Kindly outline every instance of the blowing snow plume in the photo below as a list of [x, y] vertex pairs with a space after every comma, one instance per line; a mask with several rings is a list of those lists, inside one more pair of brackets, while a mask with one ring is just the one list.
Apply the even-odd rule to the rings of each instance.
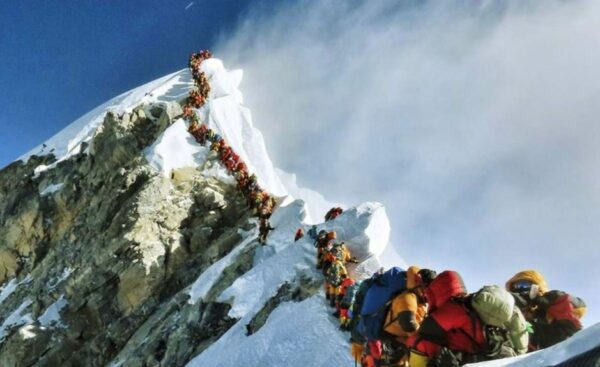
[[[598, 107], [600, 69], [600, 3], [592, 1], [501, 1], [435, 2], [297, 1], [268, 12], [258, 8], [219, 48], [218, 53], [246, 69], [247, 100], [279, 167], [299, 174], [300, 179], [334, 201], [354, 203], [369, 199], [386, 203], [393, 225], [392, 240], [400, 253], [411, 262], [440, 269], [453, 268], [460, 270], [472, 291], [484, 284], [501, 284], [519, 269], [535, 267], [545, 274], [552, 288], [566, 289], [587, 299], [590, 313], [584, 320], [587, 324], [599, 321], [600, 296], [592, 292], [600, 275], [597, 222], [600, 217], [600, 161]], [[294, 98], [275, 98], [292, 94]]]

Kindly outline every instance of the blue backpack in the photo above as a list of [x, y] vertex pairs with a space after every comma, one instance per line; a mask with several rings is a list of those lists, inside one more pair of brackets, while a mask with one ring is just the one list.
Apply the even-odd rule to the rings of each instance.
[[359, 333], [369, 340], [374, 340], [379, 339], [382, 333], [384, 320], [386, 316], [390, 301], [394, 295], [406, 290], [406, 271], [398, 267], [393, 267], [382, 274], [374, 276], [373, 281], [366, 293], [360, 312], [360, 317], [357, 327]]

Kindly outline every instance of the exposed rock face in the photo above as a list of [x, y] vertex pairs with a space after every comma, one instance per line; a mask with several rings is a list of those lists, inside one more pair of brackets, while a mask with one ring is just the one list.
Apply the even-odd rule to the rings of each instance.
[[[120, 355], [128, 366], [174, 366], [183, 365], [228, 330], [235, 321], [228, 316], [230, 305], [216, 301], [217, 289], [224, 289], [251, 266], [256, 244], [250, 245], [226, 271], [202, 302], [190, 304], [185, 290], [206, 268], [229, 253], [241, 239], [240, 232], [254, 228], [243, 199], [233, 185], [202, 174], [202, 169], [186, 168], [175, 171], [167, 178], [148, 167], [142, 151], [181, 114], [180, 105], [171, 102], [139, 107], [121, 116], [109, 113], [85, 152], [56, 163], [53, 156], [31, 157], [27, 163], [17, 162], [0, 171], [0, 287], [0, 366], [101, 366]], [[34, 169], [43, 165], [52, 167], [46, 170]]]

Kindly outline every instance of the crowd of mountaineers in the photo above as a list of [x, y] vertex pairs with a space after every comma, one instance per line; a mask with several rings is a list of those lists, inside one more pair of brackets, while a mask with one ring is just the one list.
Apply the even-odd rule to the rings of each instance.
[[[566, 339], [582, 328], [581, 320], [587, 308], [582, 299], [558, 290], [550, 290], [541, 274], [534, 270], [521, 271], [508, 280], [505, 286], [486, 286], [474, 293], [468, 293], [461, 276], [455, 271], [447, 270], [441, 272], [412, 266], [405, 270], [397, 267], [386, 270], [381, 269], [367, 279], [352, 279], [347, 264], [357, 263], [344, 242], [339, 240], [335, 231], [318, 231], [314, 225], [308, 232], [317, 250], [316, 267], [323, 272], [325, 296], [339, 321], [340, 329], [350, 333], [350, 351], [356, 365], [364, 367], [454, 367], [469, 363], [515, 356], [548, 347]], [[201, 62], [213, 56], [208, 50], [190, 55], [189, 65], [195, 84], [184, 106], [184, 117], [189, 123], [189, 131], [198, 143], [209, 146], [228, 173], [233, 176], [250, 209], [259, 222], [259, 243], [265, 244], [271, 227], [269, 220], [277, 201], [258, 185], [256, 174], [249, 173], [246, 165], [221, 136], [200, 122], [194, 110], [203, 106], [209, 95], [210, 87], [204, 74], [200, 69]], [[340, 207], [334, 207], [325, 214], [325, 221], [334, 220], [344, 212]], [[299, 228], [295, 234], [295, 242], [305, 236], [304, 228]]]
[[508, 280], [505, 286], [486, 286], [474, 293], [468, 293], [461, 277], [456, 271], [448, 270], [440, 272], [411, 266], [406, 270], [396, 267], [379, 271], [367, 279], [357, 280], [351, 278], [346, 268], [347, 264], [355, 261], [342, 241], [338, 241], [335, 231], [315, 233], [315, 228], [308, 232], [314, 240], [317, 251], [316, 267], [324, 272], [326, 298], [340, 322], [340, 329], [350, 332], [351, 353], [356, 363], [364, 367], [396, 366], [401, 367], [453, 367], [471, 363], [515, 356], [548, 347], [566, 339], [582, 328], [581, 319], [587, 309], [583, 300], [562, 291], [549, 289], [542, 275], [534, 270], [521, 271]]
[[204, 146], [209, 146], [211, 151], [216, 153], [220, 164], [235, 178], [238, 188], [243, 195], [253, 215], [259, 219], [259, 242], [264, 245], [269, 231], [273, 229], [270, 224], [269, 219], [276, 205], [276, 199], [259, 186], [257, 176], [249, 173], [247, 165], [233, 150], [220, 135], [216, 133], [205, 124], [200, 122], [195, 110], [204, 105], [210, 92], [210, 86], [204, 72], [200, 70], [201, 62], [212, 57], [210, 51], [204, 50], [190, 55], [188, 66], [191, 72], [195, 86], [190, 92], [183, 109], [183, 116], [189, 124], [188, 131], [198, 143]]

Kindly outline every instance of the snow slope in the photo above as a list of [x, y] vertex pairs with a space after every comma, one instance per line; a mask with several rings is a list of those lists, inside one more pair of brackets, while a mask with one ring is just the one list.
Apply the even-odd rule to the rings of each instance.
[[[218, 296], [218, 301], [231, 303], [230, 317], [240, 319], [222, 337], [187, 365], [191, 367], [230, 366], [351, 366], [353, 362], [348, 351], [347, 335], [338, 330], [337, 320], [330, 315], [331, 309], [325, 304], [323, 291], [300, 302], [284, 302], [271, 313], [266, 324], [254, 334], [246, 336], [246, 326], [285, 282], [292, 284], [301, 278], [309, 278], [319, 282], [322, 276], [315, 268], [315, 252], [312, 240], [307, 236], [296, 242], [293, 241], [295, 230], [307, 217], [304, 201], [296, 200], [282, 207], [273, 215], [272, 222], [275, 228], [268, 237], [267, 246], [261, 247], [255, 256], [253, 268], [239, 278]], [[211, 268], [221, 269], [223, 265], [218, 262], [211, 266], [199, 279], [204, 278], [206, 274], [217, 273]], [[192, 289], [192, 300], [199, 298], [197, 282]], [[241, 247], [246, 245], [247, 239], [242, 241]], [[343, 222], [352, 225], [351, 219]], [[368, 242], [361, 245], [368, 246]], [[226, 262], [232, 261], [224, 258]]]

